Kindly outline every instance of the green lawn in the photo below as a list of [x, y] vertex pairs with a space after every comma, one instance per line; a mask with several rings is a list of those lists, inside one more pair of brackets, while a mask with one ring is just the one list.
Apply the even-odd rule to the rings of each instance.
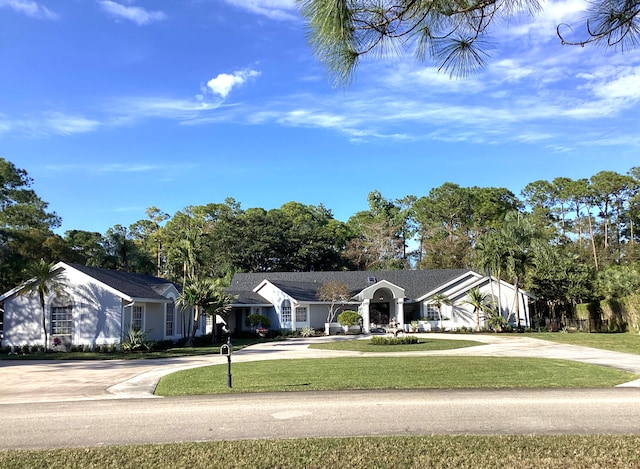
[[427, 339], [420, 338], [418, 344], [394, 345], [372, 345], [370, 339], [362, 340], [345, 340], [311, 344], [308, 348], [317, 349], [340, 350], [345, 350], [365, 352], [399, 352], [422, 351], [447, 350], [483, 345], [483, 343], [470, 340]]
[[558, 332], [547, 332], [545, 333], [527, 333], [526, 337], [536, 338], [555, 342], [596, 348], [635, 354], [640, 354], [640, 335], [634, 332], [620, 333], [592, 333], [574, 332], [570, 333]]
[[227, 393], [270, 392], [312, 390], [388, 389], [453, 388], [548, 388], [609, 387], [638, 378], [634, 374], [614, 369], [561, 360], [491, 357], [353, 357], [345, 358], [262, 361], [232, 364], [233, 387], [230, 391], [227, 387], [227, 366], [223, 365], [196, 368], [177, 372], [161, 378], [155, 393], [162, 396], [194, 395]]
[[373, 468], [377, 469], [416, 468], [452, 468], [519, 469], [542, 468], [640, 468], [640, 436], [606, 435], [584, 436], [465, 436], [414, 436], [306, 439], [231, 441], [129, 446], [29, 451], [0, 451], [0, 467], [17, 469], [46, 468], [64, 469], [69, 468], [120, 468], [124, 469], [153, 468], [199, 469], [204, 468], [220, 469], [250, 468], [254, 469], [273, 468]]

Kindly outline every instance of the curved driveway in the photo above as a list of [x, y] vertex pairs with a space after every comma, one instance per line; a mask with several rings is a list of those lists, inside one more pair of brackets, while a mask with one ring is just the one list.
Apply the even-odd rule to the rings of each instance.
[[[226, 358], [219, 355], [206, 356], [145, 360], [78, 361], [72, 360], [50, 361], [0, 361], [0, 403], [52, 402], [124, 398], [150, 398], [160, 377], [181, 369], [226, 363]], [[523, 335], [513, 336], [418, 334], [425, 337], [480, 341], [485, 345], [460, 349], [426, 352], [405, 352], [408, 355], [486, 356], [550, 358], [571, 360], [623, 369], [640, 375], [640, 355], [636, 355], [562, 344], [530, 338]], [[367, 356], [367, 353], [308, 349], [310, 343], [327, 340], [351, 340], [343, 336], [334, 336], [327, 338], [293, 339], [254, 345], [233, 354], [233, 363], [258, 360], [357, 356]], [[640, 379], [621, 386], [640, 387]], [[380, 356], [384, 354], [376, 353], [368, 355]]]
[[[205, 396], [150, 399], [159, 377], [183, 368], [226, 363], [226, 357], [212, 356], [141, 361], [98, 361], [0, 362], [0, 449], [16, 449], [266, 438], [389, 435], [472, 434], [640, 434], [640, 382], [636, 381], [621, 389], [386, 390], [378, 391], [302, 392]], [[511, 356], [568, 359], [620, 368], [640, 374], [640, 356], [551, 343], [521, 336], [474, 336], [450, 335], [452, 339], [472, 339], [484, 342], [481, 346], [453, 350], [415, 353], [426, 355]], [[342, 337], [298, 339], [252, 346], [234, 354], [233, 361], [367, 355], [356, 352], [327, 351], [308, 349], [308, 343], [318, 340], [346, 340]]]

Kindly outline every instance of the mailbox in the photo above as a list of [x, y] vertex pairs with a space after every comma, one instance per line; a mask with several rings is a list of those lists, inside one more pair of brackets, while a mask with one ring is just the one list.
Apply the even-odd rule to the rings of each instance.
[[228, 389], [232, 387], [231, 361], [231, 355], [233, 351], [233, 346], [230, 338], [229, 337], [227, 343], [222, 345], [220, 349], [220, 354], [227, 356], [228, 369], [227, 378], [227, 383]]

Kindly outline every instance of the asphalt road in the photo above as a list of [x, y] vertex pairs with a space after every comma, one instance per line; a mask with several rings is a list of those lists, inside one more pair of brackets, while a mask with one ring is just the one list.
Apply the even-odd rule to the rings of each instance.
[[7, 404], [0, 406], [0, 449], [26, 449], [194, 441], [338, 436], [461, 434], [640, 434], [640, 388], [613, 388], [613, 389], [545, 390], [440, 390], [321, 392], [230, 395], [178, 398], [89, 400], [64, 402], [35, 402], [27, 404]]

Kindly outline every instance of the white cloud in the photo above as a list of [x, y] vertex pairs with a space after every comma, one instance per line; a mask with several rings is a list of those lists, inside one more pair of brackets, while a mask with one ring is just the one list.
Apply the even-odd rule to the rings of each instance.
[[605, 77], [603, 81], [598, 81], [590, 85], [595, 95], [600, 98], [605, 100], [618, 99], [623, 99], [631, 101], [635, 101], [640, 100], [640, 68], [625, 67], [621, 69], [611, 70], [612, 76]]
[[246, 82], [248, 79], [260, 76], [260, 72], [253, 70], [245, 70], [243, 71], [237, 71], [230, 74], [220, 74], [207, 82], [207, 87], [215, 94], [223, 98], [226, 98], [233, 88]]
[[256, 14], [264, 16], [275, 20], [286, 21], [294, 21], [299, 19], [296, 13], [296, 0], [224, 0], [228, 3]]
[[125, 19], [133, 22], [139, 25], [144, 25], [153, 22], [167, 19], [167, 15], [161, 11], [149, 11], [143, 8], [134, 6], [126, 6], [111, 0], [98, 0], [98, 2], [104, 11], [117, 18]]
[[37, 19], [57, 19], [59, 16], [47, 8], [32, 0], [0, 0], [0, 7], [11, 8], [15, 11]]

